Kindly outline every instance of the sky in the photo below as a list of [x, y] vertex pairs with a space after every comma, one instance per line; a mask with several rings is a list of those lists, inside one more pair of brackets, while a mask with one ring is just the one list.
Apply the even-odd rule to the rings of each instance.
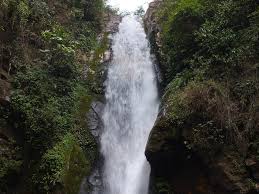
[[112, 7], [119, 8], [121, 12], [122, 11], [134, 11], [141, 6], [143, 6], [144, 10], [145, 9], [148, 7], [148, 3], [152, 1], [153, 0], [108, 0], [108, 4], [112, 6]]

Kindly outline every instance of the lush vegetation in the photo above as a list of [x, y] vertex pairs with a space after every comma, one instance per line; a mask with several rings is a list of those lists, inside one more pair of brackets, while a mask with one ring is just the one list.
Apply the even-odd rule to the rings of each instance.
[[[160, 57], [161, 68], [165, 78], [165, 93], [163, 97], [164, 110], [165, 116], [161, 117], [156, 127], [169, 128], [171, 134], [174, 138], [183, 140], [188, 148], [200, 155], [207, 163], [224, 152], [228, 154], [231, 161], [239, 166], [232, 172], [234, 177], [239, 173], [246, 171], [244, 161], [248, 157], [258, 156], [258, 134], [259, 120], [258, 114], [259, 84], [258, 80], [259, 48], [259, 6], [258, 1], [252, 0], [165, 0], [156, 13], [161, 29], [161, 44]], [[255, 171], [251, 170], [250, 182], [255, 182], [254, 175]], [[246, 188], [249, 183], [242, 179], [241, 184]], [[155, 138], [151, 141], [156, 142]], [[160, 140], [156, 141], [161, 144]]]
[[245, 61], [249, 61], [256, 57], [256, 53], [258, 48], [258, 10], [256, 1], [218, 1], [214, 2], [202, 0], [192, 1], [184, 0], [186, 1], [166, 1], [163, 8], [158, 12], [162, 25], [162, 32], [164, 60], [168, 67], [166, 73], [169, 82], [176, 74], [181, 72], [187, 68], [207, 70], [211, 72], [205, 72], [207, 76], [215, 75], [219, 78], [232, 75], [233, 76], [240, 72], [236, 71], [244, 66]]
[[[164, 3], [157, 14], [160, 19], [162, 28], [162, 63], [166, 68], [162, 69], [166, 74], [165, 80], [167, 84], [166, 92], [164, 96], [169, 105], [170, 118], [181, 124], [192, 114], [197, 114], [202, 113], [199, 117], [195, 116], [198, 122], [213, 120], [220, 126], [224, 126], [228, 133], [234, 133], [232, 137], [239, 134], [238, 130], [234, 132], [230, 130], [247, 127], [245, 115], [253, 118], [253, 114], [258, 106], [258, 54], [259, 10], [258, 3], [252, 0], [238, 1], [229, 0], [212, 2], [203, 0], [191, 1], [186, 0], [172, 1], [164, 1]], [[217, 115], [218, 112], [223, 116]]]
[[[1, 139], [0, 146], [0, 193], [10, 193], [17, 189], [26, 193], [51, 193], [57, 191], [64, 193], [77, 193], [82, 179], [86, 175], [90, 172], [90, 168], [94, 161], [96, 153], [96, 144], [87, 127], [85, 116], [96, 93], [95, 84], [89, 78], [93, 79], [97, 73], [98, 59], [92, 62], [91, 56], [94, 51], [98, 52], [98, 56], [104, 52], [107, 42], [97, 41], [97, 36], [101, 31], [104, 23], [103, 18], [105, 11], [104, 2], [100, 0], [96, 1], [90, 0], [83, 1], [79, 0], [54, 1], [36, 0], [0, 0], [0, 66], [1, 80], [0, 84], [1, 90], [0, 111], [1, 115], [0, 134]], [[85, 64], [90, 64], [89, 68]]]

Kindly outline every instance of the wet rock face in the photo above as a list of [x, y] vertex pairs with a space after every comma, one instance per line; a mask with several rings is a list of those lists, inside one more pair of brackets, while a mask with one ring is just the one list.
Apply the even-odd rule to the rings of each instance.
[[100, 137], [99, 136], [101, 132], [103, 127], [102, 120], [102, 113], [104, 108], [104, 104], [103, 103], [98, 101], [93, 101], [91, 105], [91, 108], [88, 113], [87, 117], [88, 123], [88, 127], [91, 131], [92, 135], [96, 137]]
[[[120, 22], [121, 22], [122, 17], [118, 15], [116, 15], [112, 13], [108, 13], [105, 17], [105, 26], [102, 34], [99, 35], [100, 42], [101, 41], [106, 38], [108, 39], [107, 45], [107, 49], [103, 54], [103, 55], [100, 60], [100, 64], [102, 64], [101, 71], [100, 79], [103, 83], [106, 79], [107, 69], [106, 64], [107, 64], [111, 61], [113, 56], [112, 53], [112, 47], [111, 49], [112, 43], [112, 34], [116, 33], [118, 31]], [[101, 131], [103, 126], [102, 121], [102, 114], [104, 107], [104, 103], [103, 103], [99, 101], [93, 101], [91, 105], [91, 107], [87, 115], [88, 126], [92, 133], [95, 137], [99, 137]], [[104, 91], [102, 91], [99, 93], [104, 94]], [[104, 90], [104, 86], [103, 88], [102, 86], [102, 90]]]
[[[98, 80], [100, 81], [100, 91], [95, 92], [101, 96], [98, 97], [104, 98], [104, 81], [106, 80], [109, 62], [111, 61], [113, 56], [112, 47], [112, 35], [119, 31], [119, 25], [122, 19], [122, 17], [111, 12], [110, 14], [109, 12], [105, 15], [104, 22], [105, 24], [103, 32], [98, 37], [100, 42], [104, 41], [107, 47], [105, 51], [101, 55], [100, 59], [99, 64], [101, 64], [98, 76]], [[103, 129], [103, 125], [102, 116], [105, 105], [101, 100], [94, 100], [91, 104], [90, 108], [86, 116], [86, 119], [88, 124], [88, 128], [99, 144], [99, 139]], [[103, 161], [103, 157], [99, 155], [94, 165], [94, 169], [92, 169], [92, 173], [89, 177], [85, 177], [81, 185], [79, 194], [90, 193], [97, 194], [101, 192], [102, 184], [101, 170]], [[86, 72], [88, 68], [86, 65]]]
[[151, 51], [155, 56], [156, 58], [156, 64], [158, 64], [159, 65], [158, 78], [160, 85], [163, 85], [163, 78], [164, 66], [160, 63], [162, 55], [161, 46], [162, 46], [161, 41], [161, 27], [159, 26], [159, 22], [157, 17], [156, 16], [156, 11], [159, 7], [163, 1], [164, 0], [155, 0], [149, 4], [149, 7], [144, 17], [144, 25], [147, 36], [150, 41]]
[[104, 54], [102, 62], [104, 63], [108, 63], [112, 60], [113, 54], [111, 46], [112, 46], [112, 35], [119, 31], [119, 25], [122, 19], [122, 16], [111, 13], [109, 13], [108, 12], [106, 21], [107, 20], [104, 31], [105, 31], [106, 34], [108, 34], [108, 48], [104, 53]]
[[[107, 50], [103, 53], [101, 58], [99, 62], [101, 65], [102, 63], [99, 78], [103, 83], [105, 81], [107, 72], [107, 68], [106, 64], [107, 64], [111, 61], [113, 56], [112, 53], [112, 47], [111, 49], [112, 42], [111, 35], [117, 32], [119, 27], [120, 22], [122, 18], [121, 16], [113, 14], [114, 13], [107, 13], [104, 20], [105, 24], [105, 26], [103, 31], [104, 32], [99, 35], [99, 41], [103, 41], [103, 39], [108, 39], [107, 46]], [[95, 137], [99, 137], [99, 135], [102, 129], [102, 119], [101, 119], [104, 106], [103, 102], [97, 101], [93, 101], [91, 105], [91, 107], [87, 115], [88, 127], [91, 131], [92, 133]], [[102, 92], [101, 90], [100, 94], [104, 95], [104, 87], [102, 87]], [[87, 65], [86, 68], [87, 70]]]
[[155, 0], [149, 4], [149, 7], [144, 17], [145, 29], [147, 34], [150, 39], [153, 35], [155, 39], [153, 40], [157, 40], [155, 42], [151, 42], [151, 44], [155, 44], [159, 47], [161, 46], [160, 35], [159, 37], [161, 29], [158, 22], [158, 18], [156, 16], [156, 12], [159, 7], [163, 1], [164, 0]]
[[[204, 161], [199, 156], [199, 155], [191, 151], [183, 137], [180, 136], [180, 131], [174, 134], [172, 132], [170, 121], [166, 117], [166, 112], [162, 110], [154, 127], [150, 136], [146, 150], [146, 154], [147, 158], [151, 165], [151, 174], [153, 181], [151, 184], [152, 192], [155, 194], [164, 193], [160, 191], [166, 190], [166, 193], [186, 194], [190, 193], [201, 194], [208, 194], [210, 191], [212, 194], [212, 189], [209, 183], [209, 178], [207, 175], [208, 167], [204, 165]], [[166, 186], [161, 187], [161, 185], [168, 185]]]
[[105, 32], [110, 33], [108, 34], [113, 34], [117, 32], [118, 32], [119, 28], [119, 25], [122, 19], [123, 18], [119, 15], [117, 15], [111, 14], [110, 13], [107, 15], [108, 21], [105, 27]]

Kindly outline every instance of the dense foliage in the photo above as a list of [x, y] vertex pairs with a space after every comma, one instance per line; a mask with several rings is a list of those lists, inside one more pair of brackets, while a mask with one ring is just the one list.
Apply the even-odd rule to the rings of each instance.
[[[256, 170], [246, 166], [244, 161], [248, 158], [254, 158], [253, 161], [258, 161], [259, 117], [258, 113], [259, 103], [259, 78], [258, 74], [259, 54], [259, 6], [258, 1], [254, 0], [165, 0], [156, 13], [160, 30], [161, 45], [159, 52], [162, 73], [165, 77], [165, 93], [163, 97], [163, 115], [157, 123], [156, 128], [170, 129], [170, 133], [166, 134], [166, 138], [173, 136], [175, 140], [180, 141], [185, 144], [187, 148], [199, 155], [207, 165], [214, 165], [213, 160], [217, 157], [224, 160], [224, 151], [228, 158], [225, 165], [237, 164], [235, 168], [227, 176], [237, 177], [249, 169], [250, 176], [239, 180], [235, 179], [233, 183], [242, 185], [243, 192], [255, 192]], [[154, 136], [150, 144], [150, 149], [156, 144], [162, 144], [158, 137]], [[156, 133], [162, 133], [158, 129]]]
[[87, 128], [85, 116], [95, 92], [92, 87], [92, 83], [88, 83], [86, 79], [85, 64], [90, 64], [91, 52], [96, 50], [103, 46], [97, 40], [97, 35], [103, 27], [104, 1], [82, 0], [51, 1], [39, 0], [0, 0], [0, 70], [1, 76], [0, 85], [1, 89], [0, 98], [1, 127], [0, 134], [1, 139], [0, 146], [0, 193], [10, 193], [17, 189], [26, 193], [51, 193], [57, 191], [64, 193], [77, 193], [83, 177], [89, 173], [96, 154], [96, 143]]
[[218, 1], [214, 2], [202, 0], [192, 1], [185, 0], [179, 1], [171, 1], [169, 0], [164, 3], [163, 7], [158, 13], [162, 24], [162, 37], [164, 58], [163, 60], [167, 65], [166, 74], [169, 82], [176, 74], [187, 68], [207, 70], [206, 75], [208, 76], [215, 75], [219, 78], [230, 75], [235, 76], [242, 68], [247, 61], [253, 60], [257, 57], [258, 49], [258, 7], [257, 2], [252, 0], [242, 1]]
[[[167, 86], [165, 97], [170, 103], [179, 94], [181, 101], [175, 99], [172, 108], [176, 111], [176, 107], [184, 108], [182, 105], [189, 111], [187, 106], [188, 104], [184, 99], [194, 100], [195, 95], [201, 95], [193, 105], [209, 106], [205, 100], [206, 95], [212, 90], [215, 95], [223, 94], [209, 104], [222, 111], [224, 105], [229, 106], [229, 110], [234, 110], [233, 114], [240, 116], [239, 124], [230, 123], [238, 126], [233, 128], [239, 128], [238, 125], [246, 119], [241, 117], [245, 113], [248, 114], [256, 108], [258, 95], [258, 46], [259, 42], [258, 37], [259, 28], [258, 11], [258, 3], [252, 0], [238, 1], [229, 0], [212, 2], [203, 0], [189, 2], [188, 0], [171, 1], [167, 0], [157, 14], [158, 14], [162, 24], [162, 64], [166, 66], [165, 71]], [[208, 116], [212, 119], [218, 119], [218, 116], [209, 116], [211, 111], [204, 109], [203, 118]], [[229, 118], [228, 122], [234, 122], [233, 118]], [[211, 94], [207, 99], [213, 101]], [[184, 113], [181, 109], [177, 115]], [[221, 122], [230, 116], [224, 115], [225, 117]], [[189, 107], [193, 113], [194, 108]], [[241, 126], [247, 126], [244, 122]], [[195, 84], [195, 88], [190, 86]], [[229, 123], [225, 123], [224, 126], [228, 125]], [[201, 111], [199, 106], [198, 112]], [[180, 106], [179, 102], [183, 103]], [[222, 107], [219, 107], [221, 102]]]

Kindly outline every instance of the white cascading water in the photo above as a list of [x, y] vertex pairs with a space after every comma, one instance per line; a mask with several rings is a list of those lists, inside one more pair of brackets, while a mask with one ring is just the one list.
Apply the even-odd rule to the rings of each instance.
[[141, 24], [135, 16], [125, 16], [119, 27], [119, 32], [113, 38], [113, 59], [110, 65], [106, 82], [106, 104], [103, 115], [104, 129], [101, 139], [101, 151], [104, 157], [103, 180], [104, 185], [103, 194], [147, 194], [148, 190], [150, 171], [150, 167], [144, 154], [147, 141], [151, 130], [157, 117], [159, 104], [156, 83], [156, 78], [152, 61], [150, 55], [150, 51], [144, 30]]

